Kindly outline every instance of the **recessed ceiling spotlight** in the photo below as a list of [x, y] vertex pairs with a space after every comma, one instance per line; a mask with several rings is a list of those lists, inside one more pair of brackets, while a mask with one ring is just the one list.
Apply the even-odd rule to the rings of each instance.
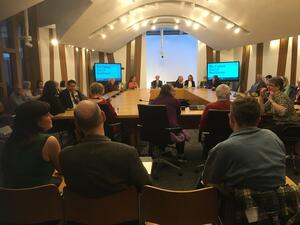
[[75, 50], [77, 53], [79, 51], [78, 47], [76, 47]]
[[57, 46], [59, 42], [58, 41], [56, 38], [52, 38], [54, 39], [51, 39], [51, 43], [53, 46]]
[[86, 49], [86, 52], [89, 52], [89, 49]]
[[192, 21], [188, 20], [185, 21], [186, 25], [186, 26], [190, 27], [192, 25]]
[[120, 18], [120, 20], [123, 24], [127, 22], [128, 20], [126, 16], [124, 16]]
[[221, 16], [215, 15], [213, 19], [214, 22], [217, 22], [221, 20]]
[[92, 49], [93, 53], [95, 50], [96, 49]]
[[105, 39], [106, 38], [106, 34], [102, 33], [101, 35], [102, 39]]
[[174, 27], [174, 30], [178, 30], [179, 28], [178, 24], [177, 26], [176, 24]]
[[227, 29], [229, 30], [234, 27], [234, 24], [230, 23], [227, 23], [226, 28]]
[[136, 32], [140, 27], [139, 24], [135, 24], [134, 26], [133, 24], [133, 28]]
[[237, 34], [239, 33], [241, 29], [238, 27], [237, 26], [234, 30], [234, 33]]
[[180, 19], [176, 18], [175, 21], [176, 24], [179, 24], [180, 23]]
[[148, 25], [148, 20], [146, 20], [142, 22], [142, 26], [145, 27]]
[[196, 30], [197, 30], [201, 27], [200, 26], [198, 23], [194, 23], [193, 25], [193, 29]]
[[158, 18], [155, 18], [155, 20], [154, 18], [152, 22], [155, 24], [156, 22], [157, 24]]
[[108, 26], [110, 30], [114, 30], [114, 25], [110, 24]]
[[204, 16], [202, 17], [207, 17], [210, 13], [208, 10], [204, 10], [202, 15]]
[[151, 30], [156, 30], [156, 26], [154, 25], [152, 25]]

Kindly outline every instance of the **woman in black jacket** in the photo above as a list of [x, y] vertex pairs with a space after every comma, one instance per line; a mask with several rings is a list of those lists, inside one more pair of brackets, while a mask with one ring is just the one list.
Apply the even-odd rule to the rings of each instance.
[[50, 80], [45, 83], [42, 95], [40, 99], [42, 101], [47, 102], [50, 106], [50, 112], [52, 115], [56, 115], [56, 114], [65, 112], [65, 108], [61, 102], [58, 96], [58, 91], [56, 85], [57, 84], [53, 81]]

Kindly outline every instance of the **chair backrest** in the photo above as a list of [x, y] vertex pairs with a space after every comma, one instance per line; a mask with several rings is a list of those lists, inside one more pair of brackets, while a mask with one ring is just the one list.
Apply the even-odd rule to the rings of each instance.
[[138, 207], [138, 194], [135, 188], [131, 186], [128, 190], [117, 193], [99, 198], [88, 198], [80, 195], [76, 193], [72, 192], [67, 188], [64, 189], [64, 198], [65, 220], [87, 225], [102, 225], [117, 224], [128, 221], [138, 220], [139, 216]]
[[230, 111], [228, 110], [216, 110], [212, 109], [208, 111], [206, 129], [205, 131], [209, 132], [209, 134], [205, 139], [205, 143], [204, 141], [205, 148], [210, 149], [212, 148], [219, 143], [225, 140], [229, 137], [232, 132], [232, 129], [230, 128], [228, 115]]
[[170, 136], [169, 132], [164, 128], [169, 128], [169, 123], [166, 106], [164, 105], [148, 105], [138, 104], [139, 120], [140, 120], [141, 128], [141, 139], [145, 141], [148, 141], [154, 144], [160, 145], [164, 145], [170, 143]]
[[283, 141], [292, 142], [296, 142], [300, 141], [300, 124], [296, 125], [288, 125], [284, 128], [283, 129], [280, 135], [280, 137]]
[[142, 219], [148, 222], [156, 223], [166, 225], [189, 225], [202, 224], [215, 223], [218, 219], [218, 196], [216, 188], [206, 188], [188, 191], [173, 191], [146, 185], [142, 193], [140, 205], [141, 205], [141, 215]]
[[62, 199], [55, 185], [44, 185], [36, 187], [21, 189], [12, 189], [0, 188], [0, 224], [31, 224], [57, 220], [63, 220], [63, 214]]

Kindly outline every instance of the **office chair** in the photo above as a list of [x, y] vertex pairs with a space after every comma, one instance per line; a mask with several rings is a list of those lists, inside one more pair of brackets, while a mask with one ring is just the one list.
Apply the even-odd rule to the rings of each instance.
[[138, 104], [138, 108], [140, 123], [138, 126], [140, 127], [140, 136], [141, 140], [146, 141], [155, 146], [159, 149], [157, 158], [153, 159], [153, 161], [156, 165], [153, 171], [153, 177], [158, 179], [157, 174], [160, 164], [164, 164], [168, 165], [177, 170], [179, 175], [182, 175], [181, 168], [178, 166], [162, 158], [160, 153], [170, 144], [172, 144], [170, 137], [170, 132], [172, 131], [176, 132], [181, 130], [181, 127], [175, 128], [170, 128], [167, 114], [167, 110], [165, 105], [146, 105]]
[[62, 199], [56, 186], [54, 185], [45, 185], [36, 187], [20, 189], [14, 189], [0, 188], [0, 224], [33, 224], [47, 222], [51, 221], [56, 224], [63, 219], [63, 208]]
[[105, 120], [104, 125], [105, 135], [107, 136], [111, 139], [115, 141], [119, 139], [120, 139], [121, 133], [121, 123], [119, 122], [114, 122], [115, 118], [109, 118], [110, 116], [109, 105], [107, 104], [98, 104], [101, 110], [105, 113], [106, 117], [106, 122]]
[[71, 191], [67, 188], [64, 189], [64, 199], [63, 199], [65, 210], [65, 222], [73, 222], [86, 225], [98, 225], [119, 224], [124, 222], [133, 221], [138, 221], [139, 217], [138, 202], [138, 194], [135, 188], [133, 186], [127, 190], [106, 196], [98, 198], [88, 198], [80, 195]]
[[295, 162], [297, 158], [297, 157], [295, 154], [296, 143], [300, 143], [300, 124], [297, 125], [294, 125], [288, 126], [284, 128], [280, 135], [280, 139], [285, 143], [287, 151], [287, 160], [291, 160], [292, 164], [292, 168], [295, 174], [299, 174], [299, 172], [297, 170], [296, 164]]
[[199, 129], [199, 141], [201, 141], [203, 145], [203, 151], [202, 158], [205, 159], [209, 156], [208, 155], [209, 150], [216, 146], [219, 143], [225, 140], [229, 137], [232, 132], [232, 129], [230, 128], [228, 114], [229, 114], [229, 110], [218, 110], [212, 109], [208, 111], [207, 117], [207, 121], [206, 126], [202, 132]]
[[201, 189], [186, 191], [176, 191], [163, 189], [147, 185], [144, 188], [140, 198], [141, 216], [140, 221], [145, 221], [157, 224], [170, 225], [187, 225], [210, 224], [218, 222], [218, 194], [216, 189], [211, 187]]

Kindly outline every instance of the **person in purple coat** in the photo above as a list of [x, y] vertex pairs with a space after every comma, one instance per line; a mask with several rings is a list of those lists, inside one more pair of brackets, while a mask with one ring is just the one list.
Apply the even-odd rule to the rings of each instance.
[[[159, 96], [151, 102], [151, 104], [158, 105], [166, 105], [169, 122], [169, 126], [173, 128], [175, 127], [179, 127], [178, 119], [180, 115], [180, 104], [178, 100], [174, 97], [175, 95], [175, 91], [174, 87], [168, 84], [166, 84], [162, 86]], [[190, 139], [190, 135], [184, 130], [182, 130], [182, 131], [174, 133], [171, 132], [171, 142], [176, 143], [177, 155], [178, 159], [181, 160], [186, 160], [184, 154], [184, 149], [185, 141]]]

